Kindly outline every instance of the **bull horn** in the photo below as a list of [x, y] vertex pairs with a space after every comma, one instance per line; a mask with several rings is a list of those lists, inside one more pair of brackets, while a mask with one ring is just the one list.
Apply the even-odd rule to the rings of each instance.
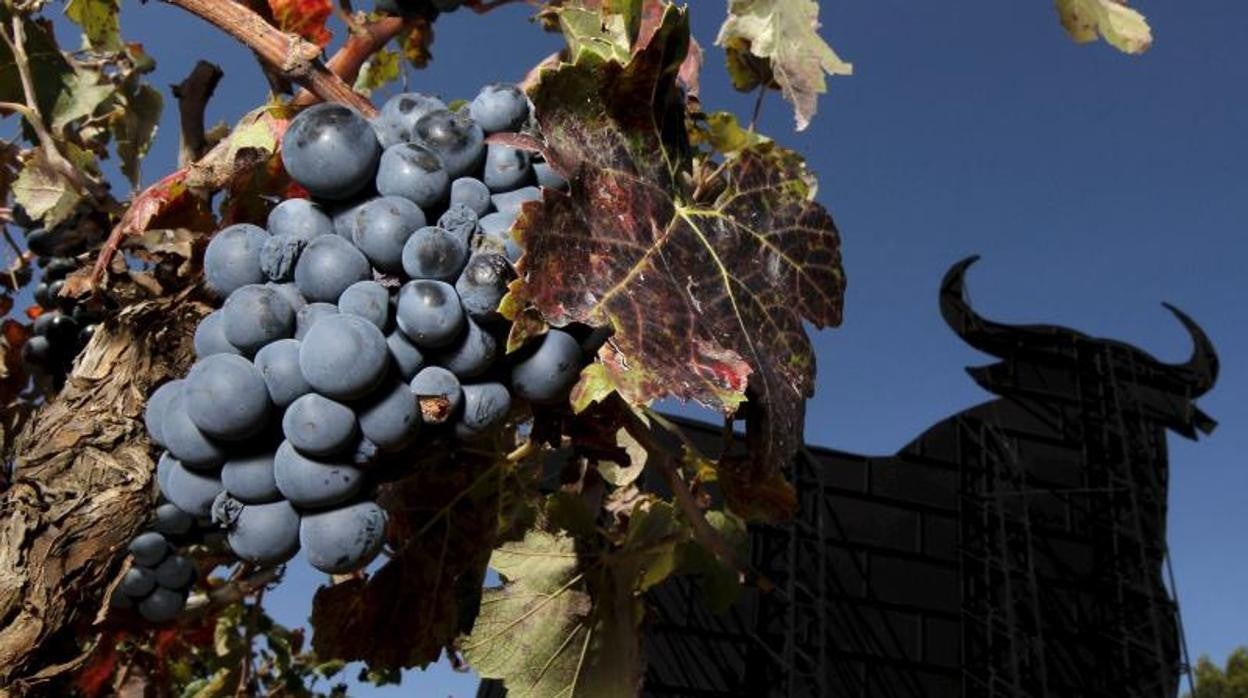
[[1183, 364], [1168, 364], [1167, 368], [1178, 373], [1193, 391], [1192, 397], [1196, 397], [1208, 391], [1215, 383], [1219, 370], [1219, 361], [1212, 343], [1203, 330], [1187, 315], [1171, 304], [1163, 302], [1162, 305], [1173, 314], [1183, 325], [1193, 340], [1193, 352], [1191, 358]]
[[979, 255], [972, 255], [960, 261], [951, 267], [942, 280], [940, 292], [940, 310], [945, 321], [955, 333], [972, 347], [1001, 358], [1008, 358], [1026, 337], [1027, 343], [1052, 342], [1053, 332], [1041, 332], [1038, 327], [1014, 326], [998, 323], [984, 318], [975, 312], [966, 301], [964, 277], [967, 268], [979, 259]]

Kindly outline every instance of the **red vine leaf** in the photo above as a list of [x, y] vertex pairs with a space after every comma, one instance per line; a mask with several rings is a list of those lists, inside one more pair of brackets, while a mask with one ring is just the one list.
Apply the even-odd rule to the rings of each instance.
[[332, 0], [268, 0], [269, 6], [278, 28], [284, 32], [296, 34], [322, 47], [326, 46], [333, 35], [326, 25], [333, 12]]
[[7, 318], [0, 325], [0, 383], [0, 406], [7, 408], [17, 397], [25, 387], [28, 379], [22, 358], [22, 349], [32, 333], [31, 327]]
[[603, 363], [616, 391], [633, 403], [644, 403], [667, 396], [694, 400], [732, 415], [741, 404], [748, 381], [752, 420], [747, 482], [769, 482], [803, 443], [804, 402], [813, 392], [814, 356], [802, 322], [822, 327], [840, 324], [844, 284], [837, 231], [829, 213], [814, 200], [815, 184], [800, 157], [767, 141], [730, 156], [711, 185], [698, 192], [691, 182], [682, 95], [675, 81], [690, 41], [686, 12], [671, 8], [651, 41], [625, 66], [584, 51], [576, 63], [545, 72], [531, 93], [551, 164], [571, 177], [570, 193], [546, 191], [543, 201], [526, 204], [514, 229], [527, 251], [521, 261], [520, 298], [533, 303], [552, 326], [581, 322], [614, 328], [612, 361]]

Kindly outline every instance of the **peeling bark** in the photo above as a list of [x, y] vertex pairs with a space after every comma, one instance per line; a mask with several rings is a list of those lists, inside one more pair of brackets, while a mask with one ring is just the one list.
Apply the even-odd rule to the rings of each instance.
[[192, 336], [196, 322], [209, 308], [182, 295], [141, 303], [126, 309], [100, 329], [80, 357], [64, 390], [27, 421], [14, 443], [16, 472], [11, 488], [0, 496], [0, 697], [43, 693], [48, 683], [78, 669], [88, 656], [95, 640], [91, 625], [106, 600], [104, 592], [121, 568], [128, 543], [146, 523], [155, 500], [153, 452], [141, 419], [147, 396], [158, 383], [183, 374], [193, 359]]

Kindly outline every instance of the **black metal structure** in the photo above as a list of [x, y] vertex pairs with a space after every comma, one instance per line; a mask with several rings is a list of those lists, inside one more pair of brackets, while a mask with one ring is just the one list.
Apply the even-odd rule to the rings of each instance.
[[[1162, 576], [1166, 568], [1167, 429], [1193, 439], [1217, 424], [1192, 403], [1215, 382], [1219, 363], [1210, 341], [1190, 317], [1167, 305], [1193, 338], [1194, 355], [1182, 365], [1163, 364], [1138, 348], [1051, 325], [1008, 326], [979, 317], [964, 298], [963, 275], [975, 257], [953, 266], [942, 283], [939, 307], [958, 336], [1001, 361], [967, 371], [998, 398], [942, 420], [891, 457], [868, 457], [826, 449], [806, 449], [791, 466], [801, 505], [798, 519], [786, 526], [752, 528], [752, 564], [778, 586], [772, 593], [750, 592], [727, 616], [708, 613], [689, 580], [674, 580], [653, 591], [655, 614], [646, 631], [646, 696], [921, 698], [965, 697], [1058, 698], [1174, 698], [1187, 667], [1178, 607]], [[718, 428], [686, 423], [709, 454], [720, 444]], [[477, 696], [502, 696], [502, 688], [487, 681]]]

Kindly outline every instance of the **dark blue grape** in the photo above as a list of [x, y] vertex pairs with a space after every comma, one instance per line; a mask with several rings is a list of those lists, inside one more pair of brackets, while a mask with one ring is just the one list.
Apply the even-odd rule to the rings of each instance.
[[493, 204], [499, 212], [512, 213], [518, 213], [522, 205], [527, 202], [541, 200], [541, 190], [532, 186], [528, 186], [492, 195], [491, 200]]
[[282, 140], [281, 157], [287, 173], [315, 197], [333, 200], [342, 200], [350, 197], [366, 187], [375, 173], [381, 149], [375, 133], [367, 120], [350, 107], [339, 103], [320, 103], [304, 110], [292, 120]]
[[407, 92], [397, 94], [389, 99], [382, 107], [378, 116], [374, 122], [382, 147], [389, 147], [396, 144], [410, 142], [414, 139], [415, 127], [418, 120], [429, 112], [446, 108], [445, 104], [438, 98], [420, 93]]
[[539, 186], [550, 189], [557, 190], [566, 191], [569, 185], [567, 180], [554, 169], [548, 162], [544, 161], [535, 160], [532, 164], [534, 174]]
[[364, 437], [383, 451], [395, 451], [405, 446], [416, 437], [421, 420], [418, 411], [417, 399], [406, 383], [396, 381], [388, 389], [384, 389], [358, 408], [359, 427]]
[[415, 129], [416, 141], [427, 147], [439, 156], [449, 177], [453, 179], [472, 174], [481, 164], [484, 154], [484, 134], [479, 126], [467, 115], [443, 109], [429, 112], [418, 120]]
[[502, 422], [510, 410], [511, 396], [506, 386], [496, 382], [462, 385], [464, 397], [464, 409], [460, 421], [456, 423], [455, 432], [458, 438], [468, 440], [476, 438]]
[[301, 455], [289, 442], [283, 442], [277, 449], [274, 461], [277, 485], [286, 499], [296, 506], [303, 508], [322, 508], [338, 504], [349, 499], [359, 492], [365, 483], [363, 471], [344, 462], [324, 462]]
[[188, 558], [177, 555], [172, 555], [155, 568], [155, 580], [163, 588], [173, 590], [183, 590], [189, 587], [193, 582], [197, 573], [194, 563]]
[[372, 199], [356, 211], [352, 232], [354, 244], [360, 249], [376, 269], [388, 273], [398, 273], [402, 268], [401, 258], [404, 244], [415, 231], [425, 225], [426, 219], [420, 207], [407, 199], [395, 196], [384, 196]]
[[448, 346], [461, 335], [466, 324], [466, 319], [455, 288], [444, 282], [433, 280], [415, 280], [404, 285], [400, 291], [397, 312], [397, 324], [413, 343], [422, 348], [438, 348]]
[[307, 301], [303, 297], [293, 282], [281, 283], [274, 283], [270, 282], [265, 285], [275, 291], [284, 299], [285, 299], [292, 309], [297, 313], [307, 305]]
[[285, 408], [301, 396], [311, 391], [311, 387], [303, 377], [299, 363], [299, 353], [301, 342], [295, 339], [281, 339], [262, 348], [255, 356], [255, 366], [259, 371], [266, 385], [269, 398], [273, 404], [280, 408]]
[[145, 425], [152, 441], [159, 446], [167, 448], [163, 433], [163, 423], [172, 401], [175, 396], [180, 395], [185, 382], [179, 378], [160, 385], [150, 396], [144, 414]]
[[486, 133], [519, 131], [529, 118], [529, 103], [523, 92], [515, 84], [495, 83], [484, 87], [470, 104], [469, 111], [471, 116]]
[[366, 501], [327, 511], [307, 514], [302, 519], [299, 539], [311, 565], [320, 571], [332, 574], [343, 574], [366, 567], [379, 553], [383, 544], [387, 517], [383, 509], [374, 502]]
[[225, 449], [222, 443], [206, 435], [190, 418], [187, 407], [186, 390], [182, 389], [168, 403], [168, 407], [160, 427], [165, 446], [182, 465], [198, 470], [214, 470], [224, 462], [226, 455]]
[[499, 303], [507, 291], [508, 285], [515, 277], [515, 270], [505, 256], [495, 253], [477, 253], [471, 257], [455, 285], [465, 311], [475, 319], [481, 320], [495, 318]]
[[156, 576], [152, 569], [142, 566], [135, 566], [128, 569], [118, 587], [121, 593], [135, 600], [145, 597], [153, 591], [157, 584]]
[[372, 279], [372, 270], [366, 256], [350, 242], [338, 236], [321, 236], [312, 240], [301, 254], [295, 270], [295, 283], [301, 294], [310, 302], [336, 303], [342, 292], [354, 282]]
[[250, 356], [264, 346], [276, 340], [291, 337], [295, 328], [295, 311], [280, 293], [265, 285], [255, 284], [240, 287], [226, 299], [221, 309], [223, 330], [226, 340], [245, 354]]
[[481, 180], [471, 177], [461, 177], [452, 182], [450, 190], [450, 206], [463, 205], [475, 212], [479, 217], [485, 215], [491, 207], [490, 192], [488, 188]]
[[272, 503], [245, 505], [238, 503], [226, 507], [230, 512], [229, 520], [221, 522], [227, 529], [227, 541], [231, 549], [241, 560], [262, 565], [274, 565], [286, 562], [298, 552], [300, 516], [290, 502], [284, 500]]
[[499, 212], [491, 213], [481, 218], [479, 222], [482, 233], [486, 235], [507, 235], [514, 224], [518, 216], [518, 209], [506, 212]]
[[444, 229], [458, 237], [466, 246], [470, 245], [473, 237], [479, 230], [479, 217], [472, 209], [463, 204], [453, 204], [439, 218], [437, 227]]
[[324, 457], [340, 453], [354, 442], [357, 431], [357, 420], [352, 408], [315, 393], [310, 393], [301, 397], [289, 406], [282, 420], [282, 427], [287, 441], [304, 455]]
[[167, 499], [180, 509], [193, 516], [202, 517], [210, 515], [213, 501], [223, 490], [219, 476], [215, 473], [192, 471], [184, 467], [182, 463], [174, 461], [169, 470], [162, 492]]
[[497, 343], [494, 337], [483, 329], [474, 321], [469, 319], [467, 329], [463, 336], [452, 346], [439, 352], [436, 357], [436, 362], [463, 380], [481, 375], [490, 368], [497, 356]]
[[145, 567], [153, 567], [161, 562], [170, 551], [169, 543], [161, 534], [151, 531], [137, 535], [131, 542], [128, 548], [136, 564]]
[[463, 391], [459, 380], [454, 374], [442, 367], [430, 366], [419, 371], [410, 383], [410, 389], [417, 398], [420, 407], [422, 420], [428, 424], [443, 424], [456, 418], [463, 405]]
[[405, 380], [410, 380], [424, 365], [425, 360], [422, 352], [408, 340], [405, 334], [400, 329], [394, 329], [386, 338], [387, 347], [400, 376]]
[[318, 302], [308, 304], [296, 314], [296, 326], [295, 339], [302, 341], [314, 325], [321, 319], [339, 314], [337, 304]]
[[263, 229], [251, 224], [236, 224], [225, 228], [212, 237], [205, 252], [203, 266], [208, 286], [220, 297], [225, 297], [243, 285], [261, 283], [265, 280], [259, 259], [260, 251], [269, 234]]
[[174, 466], [179, 463], [173, 455], [166, 451], [160, 455], [157, 462], [156, 471], [156, 478], [159, 489], [163, 493], [168, 490], [168, 477]]
[[334, 233], [348, 241], [353, 242], [353, 229], [355, 217], [360, 207], [372, 200], [376, 196], [371, 196], [337, 207], [332, 212], [331, 217]]
[[457, 279], [468, 259], [468, 247], [459, 235], [439, 227], [424, 227], [417, 231], [407, 241], [402, 251], [402, 268], [412, 279], [430, 279], [450, 282]]
[[264, 428], [271, 410], [271, 404], [264, 376], [252, 363], [243, 357], [227, 354], [216, 354], [194, 364], [187, 375], [183, 396], [186, 411], [194, 425], [209, 437], [233, 441], [244, 439], [254, 435]]
[[276, 501], [282, 498], [281, 494], [276, 485], [274, 469], [274, 456], [272, 450], [257, 447], [253, 452], [236, 456], [226, 461], [221, 470], [221, 482], [224, 489], [230, 496], [246, 504], [258, 504]]
[[216, 354], [242, 354], [240, 350], [229, 343], [225, 336], [222, 314], [220, 310], [216, 310], [203, 317], [196, 329], [193, 341], [196, 356], [201, 359]]
[[273, 282], [288, 282], [292, 280], [298, 259], [309, 240], [288, 235], [281, 236], [270, 236], [265, 242], [260, 251], [259, 259], [261, 268], [267, 279]]
[[387, 148], [381, 158], [376, 180], [377, 191], [384, 196], [402, 197], [422, 208], [430, 208], [444, 201], [449, 193], [450, 178], [437, 153], [417, 143], [400, 143]]
[[360, 316], [384, 331], [388, 327], [390, 316], [390, 295], [388, 290], [379, 283], [372, 281], [360, 281], [350, 287], [339, 297], [338, 305], [340, 313]]
[[364, 396], [377, 386], [387, 369], [388, 348], [384, 336], [377, 327], [364, 319], [353, 315], [338, 314], [322, 318], [310, 329], [300, 347], [300, 367], [305, 379], [318, 392], [335, 399], [350, 400]]
[[516, 395], [531, 402], [541, 404], [560, 402], [567, 399], [568, 392], [579, 376], [584, 363], [582, 349], [578, 341], [566, 332], [551, 328], [546, 334], [536, 340], [539, 344], [533, 353], [513, 367], [511, 385]]
[[482, 180], [492, 192], [508, 192], [528, 184], [533, 179], [529, 152], [501, 144], [492, 143], [487, 146], [486, 156]]
[[331, 218], [315, 203], [307, 199], [297, 198], [282, 201], [271, 210], [267, 220], [267, 229], [271, 236], [289, 236], [309, 241], [314, 237], [334, 233]]
[[152, 623], [163, 623], [171, 621], [178, 617], [186, 605], [187, 595], [185, 591], [174, 590], [161, 587], [157, 587], [152, 593], [138, 604], [139, 613], [146, 620]]
[[38, 336], [33, 336], [26, 341], [22, 348], [22, 355], [23, 361], [32, 366], [45, 366], [49, 364], [54, 354], [54, 350], [50, 341], [46, 337]]
[[171, 503], [163, 503], [156, 508], [153, 530], [166, 536], [179, 536], [188, 533], [194, 526], [195, 522], [192, 516]]

